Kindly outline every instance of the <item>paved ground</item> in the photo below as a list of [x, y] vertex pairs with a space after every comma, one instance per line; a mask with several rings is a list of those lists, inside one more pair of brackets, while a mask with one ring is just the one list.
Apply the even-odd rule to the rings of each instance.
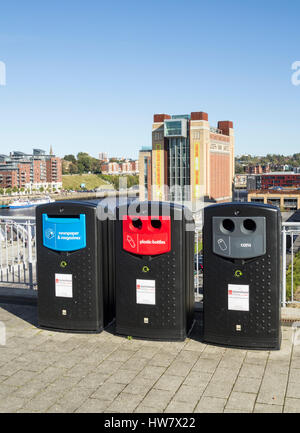
[[181, 343], [176, 343], [130, 340], [113, 335], [111, 331], [93, 335], [70, 334], [45, 331], [36, 328], [36, 307], [28, 305], [0, 304], [0, 321], [5, 323], [7, 336], [6, 345], [0, 346], [0, 412], [174, 412], [300, 412], [300, 345], [292, 345], [292, 328], [288, 326], [281, 328], [284, 332], [281, 351], [249, 351], [216, 347], [202, 344], [197, 338], [200, 326], [198, 322], [191, 338]]

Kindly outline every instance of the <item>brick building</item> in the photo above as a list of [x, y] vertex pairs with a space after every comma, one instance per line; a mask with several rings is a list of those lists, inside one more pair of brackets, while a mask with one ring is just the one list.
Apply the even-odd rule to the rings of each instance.
[[40, 149], [34, 149], [32, 154], [26, 154], [22, 152], [12, 151], [9, 156], [1, 154], [0, 157], [0, 188], [16, 188], [39, 189], [40, 187], [49, 188], [47, 187], [61, 188], [62, 184], [62, 170], [61, 159], [51, 154], [47, 156], [46, 152]]
[[290, 172], [270, 172], [270, 173], [251, 175], [247, 177], [247, 190], [261, 190], [259, 189], [265, 190], [273, 188], [300, 188], [300, 173]]
[[103, 174], [117, 175], [120, 174], [129, 174], [127, 175], [135, 174], [139, 172], [139, 161], [131, 161], [127, 160], [127, 161], [119, 163], [117, 162], [111, 162], [105, 163], [101, 165], [101, 170]]
[[[179, 201], [183, 200], [194, 201], [204, 198], [217, 202], [232, 200], [232, 187], [234, 175], [234, 136], [233, 123], [229, 121], [219, 121], [217, 128], [210, 126], [207, 112], [192, 112], [191, 114], [179, 115], [155, 114], [152, 127], [152, 151], [142, 149], [140, 153], [140, 196], [142, 200], [146, 197], [157, 200]], [[151, 171], [149, 167], [149, 158], [151, 158]], [[151, 197], [148, 196], [151, 189]]]
[[256, 165], [251, 165], [245, 166], [244, 171], [245, 169], [245, 173], [250, 174], [256, 174], [269, 173], [271, 170], [269, 164], [265, 165], [258, 164]]

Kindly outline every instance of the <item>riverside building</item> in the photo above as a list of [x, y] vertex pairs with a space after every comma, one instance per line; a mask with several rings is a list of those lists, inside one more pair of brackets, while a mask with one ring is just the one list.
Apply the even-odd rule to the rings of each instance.
[[232, 188], [234, 176], [234, 130], [232, 121], [219, 121], [216, 127], [212, 127], [208, 120], [208, 114], [204, 112], [193, 112], [189, 114], [180, 115], [154, 114], [152, 129], [152, 148], [142, 148], [139, 156], [140, 178], [140, 199], [175, 201], [189, 201], [206, 200], [216, 202], [223, 202], [230, 201], [232, 197]]

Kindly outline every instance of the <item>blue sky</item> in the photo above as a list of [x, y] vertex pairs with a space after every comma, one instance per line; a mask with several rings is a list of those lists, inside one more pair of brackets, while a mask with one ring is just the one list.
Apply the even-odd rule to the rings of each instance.
[[236, 154], [246, 153], [257, 154], [275, 153], [290, 154], [300, 151], [299, 129], [300, 107], [300, 86], [291, 85], [292, 63], [300, 59], [300, 43], [299, 28], [300, 2], [296, 0], [238, 0], [192, 0], [185, 2], [176, 0], [122, 1], [67, 0], [37, 1], [11, 0], [0, 4], [0, 60], [6, 63], [6, 86], [0, 86], [0, 153], [7, 153], [11, 150], [31, 151], [34, 146], [48, 150], [51, 145], [58, 156], [85, 151], [96, 157], [100, 151], [106, 151], [111, 156], [137, 157], [139, 148], [150, 144], [153, 113], [183, 114], [193, 111], [206, 111], [213, 126], [220, 120], [232, 120], [236, 129]]

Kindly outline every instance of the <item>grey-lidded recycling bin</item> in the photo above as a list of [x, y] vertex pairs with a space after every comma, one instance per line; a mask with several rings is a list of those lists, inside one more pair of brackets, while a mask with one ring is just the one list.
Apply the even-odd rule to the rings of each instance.
[[279, 349], [281, 340], [280, 322], [281, 272], [281, 214], [277, 207], [261, 204], [234, 202], [208, 206], [204, 211], [203, 246], [204, 252], [203, 303], [204, 323], [203, 338], [205, 342], [227, 346], [261, 349]]
[[38, 293], [38, 323], [41, 328], [72, 332], [99, 332], [114, 319], [114, 298], [113, 221], [108, 218], [98, 219], [100, 202], [94, 201], [61, 201], [38, 206], [36, 212], [37, 234], [37, 271]]

